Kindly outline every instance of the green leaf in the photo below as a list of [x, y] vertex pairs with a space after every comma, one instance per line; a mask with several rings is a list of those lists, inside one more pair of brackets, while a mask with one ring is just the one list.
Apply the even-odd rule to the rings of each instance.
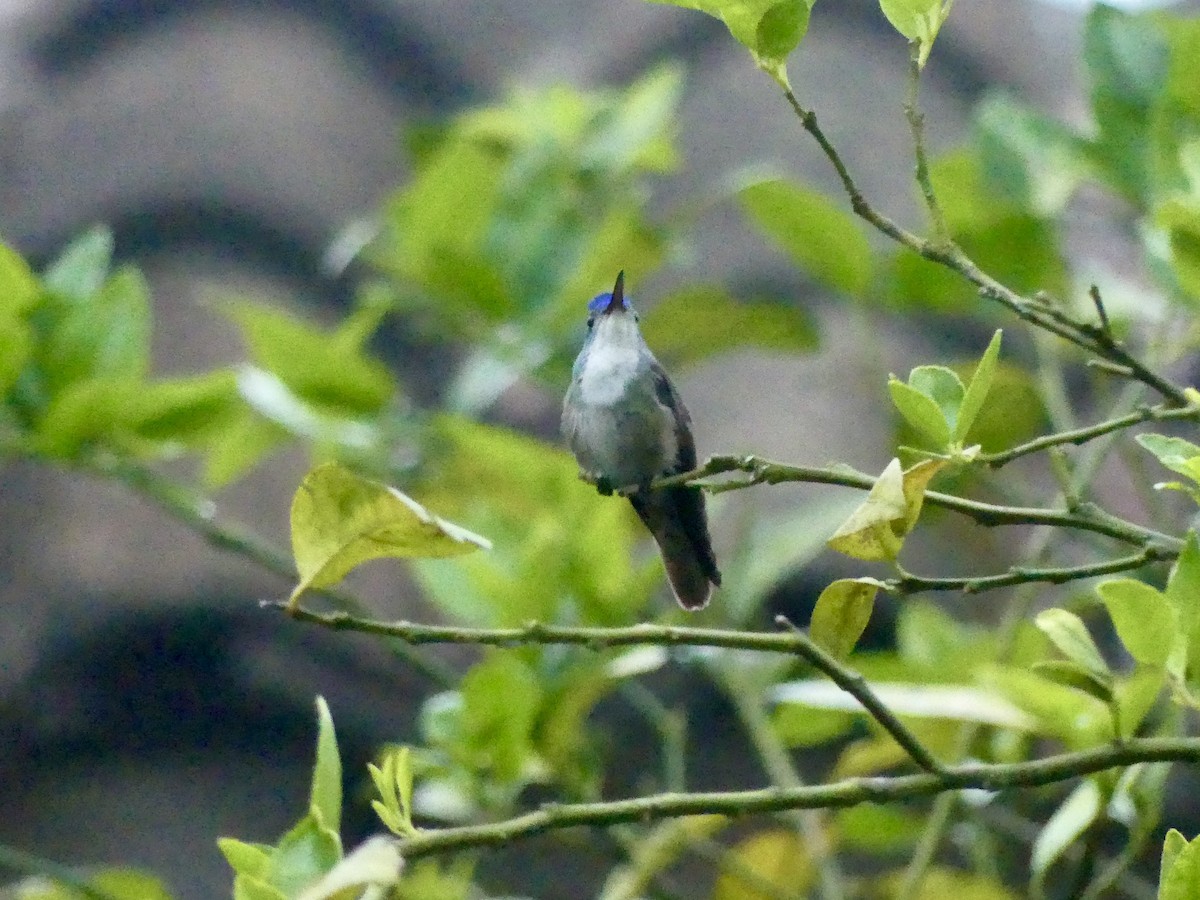
[[1177, 612], [1162, 594], [1145, 583], [1129, 578], [1108, 580], [1098, 585], [1096, 590], [1108, 610], [1119, 638], [1134, 659], [1145, 665], [1157, 666], [1165, 664], [1179, 634]]
[[228, 300], [220, 308], [237, 324], [255, 362], [278, 378], [301, 399], [323, 410], [342, 415], [375, 415], [392, 399], [395, 392], [394, 380], [386, 366], [362, 353], [350, 340], [336, 340], [336, 332], [327, 332], [284, 312], [246, 301]]
[[1061, 213], [1079, 185], [1091, 172], [1084, 142], [1066, 126], [1005, 93], [992, 93], [975, 110], [975, 132], [984, 170], [996, 191], [1013, 200], [1024, 210], [1040, 217], [1051, 217]]
[[946, 448], [950, 441], [952, 431], [943, 411], [934, 399], [909, 384], [893, 377], [889, 377], [888, 388], [893, 404], [909, 424], [940, 449]]
[[37, 446], [40, 451], [51, 456], [66, 459], [73, 457], [84, 447], [94, 443], [105, 443], [116, 439], [127, 430], [129, 417], [142, 387], [138, 382], [120, 378], [95, 378], [71, 384], [52, 400], [37, 426]]
[[303, 591], [335, 584], [354, 568], [369, 560], [385, 557], [422, 558], [455, 556], [492, 547], [487, 539], [434, 515], [396, 488], [362, 478], [335, 463], [316, 467], [305, 477], [294, 496], [291, 513], [292, 550], [301, 577], [288, 602], [295, 605]]
[[1011, 666], [986, 665], [978, 668], [975, 674], [981, 683], [999, 691], [1013, 703], [1036, 718], [1038, 733], [1057, 737], [1074, 749], [1089, 747], [1112, 736], [1112, 717], [1110, 707], [1084, 692], [1048, 680], [1027, 669]]
[[1187, 842], [1178, 831], [1171, 828], [1164, 843], [1158, 900], [1194, 900], [1200, 890], [1200, 838]]
[[501, 782], [519, 783], [524, 781], [533, 763], [533, 731], [542, 702], [542, 689], [534, 672], [513, 654], [494, 652], [468, 671], [461, 684], [463, 703], [462, 723], [464, 747], [477, 766]]
[[1034, 885], [1041, 887], [1050, 868], [1074, 842], [1078, 840], [1099, 817], [1102, 807], [1102, 796], [1100, 788], [1094, 779], [1089, 778], [1082, 781], [1051, 816], [1039, 833], [1033, 847], [1030, 861]]
[[23, 257], [7, 245], [0, 243], [0, 320], [6, 315], [17, 316], [32, 308], [37, 301], [41, 292], [41, 288], [36, 277]]
[[871, 616], [877, 591], [887, 585], [876, 579], [863, 577], [854, 579], [842, 579], [833, 582], [824, 589], [818, 598], [812, 614], [809, 630], [812, 640], [832, 655], [842, 659], [851, 652], [861, 636]]
[[104, 227], [95, 227], [72, 241], [44, 273], [43, 283], [49, 291], [69, 301], [84, 302], [91, 298], [106, 280], [111, 263], [114, 243], [111, 231]]
[[[18, 316], [0, 311], [0, 399], [6, 397], [16, 382], [33, 354], [34, 344], [32, 332], [28, 324]], [[4, 261], [0, 255], [0, 266]], [[4, 249], [0, 244], [0, 252]]]
[[[891, 711], [907, 718], [969, 722], [1026, 731], [1033, 730], [1036, 721], [995, 690], [968, 685], [932, 684], [875, 681], [871, 680], [871, 689]], [[816, 709], [869, 715], [856, 699], [826, 679], [805, 679], [776, 685], [770, 692], [771, 699], [781, 704], [792, 704]]]
[[172, 441], [190, 444], [212, 437], [233, 423], [239, 402], [235, 376], [230, 371], [219, 370], [201, 375], [155, 381], [143, 386], [135, 395], [130, 413], [130, 424], [139, 436], [156, 441]]
[[960, 403], [952, 434], [952, 440], [959, 443], [964, 442], [985, 402], [994, 381], [1001, 347], [1002, 331], [998, 329], [994, 334], [971, 378]]
[[230, 421], [222, 425], [211, 437], [205, 455], [203, 473], [204, 484], [211, 489], [223, 487], [235, 480], [288, 438], [288, 434], [280, 425], [263, 419], [247, 408], [235, 412]]
[[903, 809], [871, 804], [863, 804], [840, 810], [833, 814], [840, 840], [846, 847], [876, 855], [902, 851], [913, 846], [921, 833], [921, 821], [914, 813]]
[[340, 820], [342, 804], [342, 769], [334, 726], [328, 706], [323, 697], [318, 696], [316, 702], [318, 717], [318, 734], [317, 751], [310, 793], [310, 806], [319, 823], [336, 834], [340, 832]]
[[1172, 272], [1181, 289], [1195, 299], [1200, 299], [1200, 204], [1191, 198], [1167, 197], [1153, 211], [1153, 222], [1165, 234], [1170, 254], [1169, 260]]
[[786, 180], [779, 179], [753, 183], [739, 190], [739, 198], [743, 209], [762, 231], [790, 256], [799, 267], [821, 283], [854, 296], [864, 293], [871, 276], [873, 264], [870, 246], [864, 233], [853, 217], [824, 196]]
[[1200, 669], [1200, 572], [1200, 542], [1194, 529], [1189, 529], [1185, 539], [1184, 547], [1172, 568], [1165, 591], [1165, 598], [1175, 611], [1179, 625], [1179, 631], [1185, 641], [1188, 660], [1187, 668], [1193, 671]]
[[779, 738], [789, 749], [808, 748], [819, 746], [843, 737], [855, 726], [858, 718], [853, 712], [825, 709], [790, 702], [778, 704], [772, 714], [772, 725]]
[[[738, 876], [738, 869], [731, 868], [722, 871], [713, 887], [712, 900], [769, 900], [781, 893], [804, 897], [813, 884], [817, 873], [807, 847], [796, 832], [780, 829], [757, 832], [742, 840], [732, 848], [733, 858], [740, 863], [739, 867], [754, 873], [757, 877], [754, 881]], [[772, 894], [756, 888], [756, 881], [774, 888]]]
[[297, 900], [358, 900], [369, 895], [361, 890], [368, 887], [383, 888], [390, 887], [398, 881], [404, 863], [395, 840], [382, 836], [376, 836], [366, 840], [340, 861], [317, 882], [306, 889], [298, 896]]
[[93, 291], [65, 302], [61, 298], [47, 310], [50, 327], [38, 354], [50, 393], [55, 393], [70, 385], [93, 377], [143, 378], [149, 369], [151, 320], [149, 290], [141, 274], [131, 267], [122, 267]]
[[1032, 667], [1033, 672], [1056, 683], [1077, 689], [1107, 704], [1113, 702], [1113, 679], [1110, 675], [1106, 677], [1079, 663], [1069, 660], [1053, 660], [1034, 663]]
[[663, 3], [702, 11], [723, 21], [735, 39], [750, 51], [757, 64], [784, 88], [790, 88], [785, 68], [786, 58], [802, 39], [806, 31], [813, 0], [702, 0], [651, 0], [651, 2]]
[[1084, 36], [1084, 57], [1091, 86], [1092, 109], [1099, 131], [1093, 146], [1093, 155], [1112, 185], [1133, 200], [1145, 202], [1152, 192], [1149, 181], [1149, 153], [1152, 107], [1167, 83], [1169, 48], [1159, 25], [1148, 17], [1130, 15], [1097, 3], [1088, 16]]
[[805, 310], [779, 302], [739, 302], [719, 288], [696, 286], [668, 295], [640, 317], [643, 337], [659, 358], [683, 365], [698, 362], [716, 354], [744, 348], [755, 349], [763, 352], [796, 353], [815, 349], [818, 343], [815, 323]]
[[1185, 476], [1195, 482], [1200, 483], [1200, 447], [1181, 438], [1171, 437], [1150, 433], [1136, 435], [1135, 440], [1157, 458], [1159, 462], [1169, 469]]
[[217, 842], [220, 850], [236, 874], [257, 877], [264, 877], [270, 864], [271, 847], [243, 842], [233, 838], [219, 838]]
[[111, 898], [124, 898], [124, 900], [171, 900], [171, 894], [159, 878], [138, 870], [125, 868], [114, 868], [101, 870], [92, 877], [91, 885]]
[[880, 0], [880, 6], [885, 15], [896, 30], [911, 42], [918, 44], [918, 63], [922, 68], [927, 62], [934, 40], [949, 14], [954, 0]]
[[264, 879], [267, 884], [280, 890], [287, 898], [296, 897], [305, 888], [315, 883], [335, 866], [342, 855], [341, 843], [337, 835], [310, 814], [301, 819], [280, 841], [272, 854]]
[[1109, 669], [1081, 619], [1073, 613], [1063, 609], [1052, 608], [1043, 611], [1036, 616], [1035, 624], [1067, 658], [1102, 678], [1112, 677]]
[[830, 548], [854, 558], [866, 560], [895, 560], [903, 543], [903, 535], [908, 512], [907, 499], [904, 492], [903, 473], [898, 459], [893, 458], [870, 491], [866, 499], [837, 530], [827, 543]]
[[959, 411], [964, 395], [964, 387], [957, 374], [944, 366], [926, 366], [915, 367], [910, 373], [908, 381], [909, 386], [933, 400], [938, 407], [946, 424], [953, 430], [957, 421]]

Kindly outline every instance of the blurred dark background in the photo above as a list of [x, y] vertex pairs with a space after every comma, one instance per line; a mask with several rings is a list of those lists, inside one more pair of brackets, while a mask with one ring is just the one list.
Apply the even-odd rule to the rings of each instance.
[[[685, 164], [660, 197], [664, 208], [737, 168], [761, 160], [833, 190], [828, 166], [793, 121], [777, 92], [716, 21], [694, 12], [624, 0], [9, 0], [0, 3], [0, 236], [41, 262], [82, 229], [100, 221], [114, 227], [119, 258], [143, 266], [154, 288], [156, 366], [180, 374], [240, 358], [235, 335], [204, 303], [215, 291], [249, 292], [333, 319], [354, 287], [321, 264], [330, 239], [406, 177], [399, 136], [405, 126], [494, 98], [510, 85], [565, 80], [585, 87], [624, 82], [663, 59], [679, 58], [689, 70], [680, 130]], [[256, 598], [281, 595], [287, 585], [219, 552], [117, 486], [32, 465], [4, 464], [0, 483], [0, 841], [67, 863], [129, 862], [160, 872], [182, 899], [228, 895], [229, 875], [214, 845], [217, 834], [272, 841], [301, 811], [311, 758], [314, 693], [329, 698], [349, 765], [359, 767], [379, 743], [409, 733], [424, 682], [372, 643], [312, 631], [258, 610]], [[682, 388], [697, 416], [701, 453], [738, 449], [815, 463], [837, 458], [872, 468], [888, 434], [876, 391], [846, 389], [847, 340], [836, 328], [842, 309], [811, 299], [826, 327], [823, 351], [797, 362], [740, 354], [685, 374]], [[915, 212], [900, 99], [906, 49], [870, 0], [818, 3], [809, 35], [790, 68], [799, 96], [818, 112], [869, 196], [902, 218]], [[1025, 0], [961, 1], [939, 41], [923, 89], [933, 145], [947, 147], [963, 134], [973, 101], [997, 84], [1064, 118], [1082, 116], [1074, 59], [1082, 11]], [[719, 214], [707, 220], [685, 274], [730, 284], [782, 283], [801, 296], [808, 289], [776, 254]], [[287, 506], [303, 463], [284, 458], [218, 498], [221, 511], [285, 543]], [[885, 322], [898, 349], [954, 341], [909, 324]], [[781, 415], [756, 386], [767, 381], [805, 405], [805, 415]], [[410, 382], [430, 377], [398, 344], [387, 355]], [[392, 597], [384, 613], [404, 616], [403, 600]], [[361, 803], [350, 829], [370, 828]]]

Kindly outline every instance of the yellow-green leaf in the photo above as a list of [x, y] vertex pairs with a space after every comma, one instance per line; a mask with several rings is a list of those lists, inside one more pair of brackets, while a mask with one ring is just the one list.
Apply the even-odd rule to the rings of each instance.
[[839, 658], [848, 655], [857, 643], [869, 621], [877, 592], [885, 584], [873, 578], [838, 579], [826, 587], [819, 596], [812, 614], [809, 631], [812, 639], [831, 654]]
[[291, 513], [292, 545], [300, 579], [288, 602], [294, 605], [305, 590], [333, 585], [361, 563], [381, 557], [425, 558], [454, 556], [492, 547], [489, 540], [435, 515], [397, 489], [358, 476], [337, 464], [324, 464], [307, 475], [294, 496]]
[[832, 549], [852, 557], [865, 560], [894, 560], [902, 545], [902, 537], [908, 514], [908, 503], [905, 494], [903, 476], [899, 460], [894, 458], [878, 479], [865, 500], [838, 529], [827, 543]]

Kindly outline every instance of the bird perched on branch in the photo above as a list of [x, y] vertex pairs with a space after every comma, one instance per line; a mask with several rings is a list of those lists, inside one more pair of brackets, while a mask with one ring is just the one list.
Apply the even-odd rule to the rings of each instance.
[[627, 497], [657, 543], [673, 593], [681, 606], [692, 611], [704, 607], [721, 579], [711, 544], [703, 495], [699, 487], [684, 485], [652, 490], [649, 485], [656, 478], [688, 471], [697, 466], [690, 416], [674, 386], [640, 334], [638, 318], [624, 293], [624, 273], [620, 272], [611, 293], [599, 294], [588, 303], [588, 335], [574, 365], [572, 379], [564, 400], [561, 429], [584, 474], [605, 495], [616, 491]]

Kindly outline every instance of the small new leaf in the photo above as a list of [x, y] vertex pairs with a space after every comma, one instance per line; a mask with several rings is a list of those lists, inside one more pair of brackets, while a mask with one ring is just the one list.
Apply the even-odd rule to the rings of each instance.
[[893, 403], [905, 420], [940, 450], [948, 449], [952, 434], [951, 427], [943, 410], [934, 399], [914, 386], [893, 377], [889, 378], [888, 387]]
[[372, 801], [372, 807], [389, 830], [401, 837], [410, 837], [418, 832], [412, 820], [412, 806], [413, 780], [409, 747], [403, 746], [386, 752], [380, 767], [368, 763], [368, 770], [380, 799]]
[[1200, 447], [1181, 438], [1164, 436], [1152, 433], [1147, 433], [1136, 436], [1137, 442], [1155, 456], [1161, 464], [1171, 470], [1188, 478], [1195, 483], [1200, 483]]
[[301, 579], [288, 600], [293, 608], [305, 590], [333, 585], [361, 563], [381, 557], [434, 558], [454, 556], [492, 547], [487, 539], [435, 515], [397, 489], [358, 476], [337, 464], [324, 464], [311, 471], [302, 482], [294, 498], [291, 513], [292, 550]]
[[953, 430], [952, 439], [958, 443], [964, 442], [970, 429], [982, 408], [993, 383], [1001, 347], [1002, 331], [998, 329], [992, 338], [967, 386], [959, 407]]
[[310, 804], [313, 812], [320, 824], [336, 834], [340, 831], [340, 817], [342, 805], [342, 771], [335, 730], [328, 706], [323, 697], [318, 696], [316, 703], [318, 715], [318, 738], [316, 759], [311, 787]]

